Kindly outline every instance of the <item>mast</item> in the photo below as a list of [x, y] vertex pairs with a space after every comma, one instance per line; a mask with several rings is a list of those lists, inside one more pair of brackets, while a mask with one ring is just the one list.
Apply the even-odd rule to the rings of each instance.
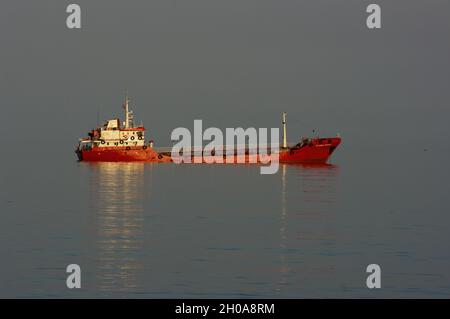
[[125, 116], [125, 129], [128, 129], [129, 127], [129, 105], [128, 94], [126, 94], [125, 103], [124, 102]]
[[282, 117], [283, 134], [283, 139], [282, 148], [287, 148], [287, 142], [286, 125], [286, 112], [283, 112]]

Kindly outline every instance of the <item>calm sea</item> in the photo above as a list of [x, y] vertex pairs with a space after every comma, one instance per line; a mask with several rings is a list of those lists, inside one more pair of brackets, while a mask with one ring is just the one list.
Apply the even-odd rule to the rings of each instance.
[[[418, 146], [376, 146], [359, 149], [346, 145], [345, 140], [327, 166], [282, 165], [276, 175], [260, 175], [258, 165], [196, 165], [109, 163], [93, 164], [78, 162], [70, 146], [63, 148], [41, 143], [13, 147], [2, 159], [0, 202], [1, 219], [0, 228], [0, 297], [64, 297], [203, 298], [228, 297], [232, 298], [391, 297], [429, 297], [450, 298], [450, 205], [448, 199], [450, 180], [450, 152], [439, 148], [425, 150]], [[381, 266], [382, 288], [370, 290], [366, 286], [366, 266], [373, 263]], [[79, 264], [82, 270], [82, 289], [66, 288], [67, 264]]]

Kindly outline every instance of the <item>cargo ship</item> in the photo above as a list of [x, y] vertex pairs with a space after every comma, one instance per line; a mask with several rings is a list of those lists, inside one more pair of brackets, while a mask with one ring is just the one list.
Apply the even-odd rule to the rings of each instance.
[[[119, 118], [108, 120], [104, 125], [90, 131], [87, 137], [80, 139], [75, 151], [80, 161], [97, 162], [153, 162], [158, 163], [173, 162], [171, 152], [167, 149], [155, 149], [153, 141], [146, 142], [144, 125], [135, 126], [133, 112], [129, 108], [129, 100], [127, 96], [123, 105], [125, 118], [122, 123]], [[322, 138], [318, 137], [302, 138], [297, 144], [288, 145], [286, 130], [286, 113], [283, 113], [282, 119], [283, 139], [282, 144], [278, 147], [280, 163], [326, 163], [341, 141], [340, 136]], [[256, 163], [261, 162], [261, 156], [257, 153], [252, 153], [247, 146], [241, 153], [235, 152], [233, 161], [225, 160], [220, 162], [227, 163]], [[203, 156], [201, 152], [188, 151], [192, 163], [211, 163], [207, 156]], [[223, 148], [224, 160], [227, 153], [225, 145]], [[271, 152], [267, 150], [266, 154]]]

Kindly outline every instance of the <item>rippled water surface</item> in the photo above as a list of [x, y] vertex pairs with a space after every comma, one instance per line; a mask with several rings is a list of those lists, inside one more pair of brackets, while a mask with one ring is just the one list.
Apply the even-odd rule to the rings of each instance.
[[[150, 298], [173, 297], [292, 297], [450, 297], [450, 250], [448, 190], [449, 186], [448, 153], [442, 150], [429, 150], [406, 148], [397, 153], [379, 148], [363, 150], [347, 148], [344, 143], [328, 166], [282, 165], [276, 175], [260, 175], [258, 165], [195, 165], [111, 163], [93, 164], [77, 162], [71, 153], [55, 154], [52, 161], [42, 160], [31, 162], [23, 156], [8, 160], [2, 169], [0, 243], [1, 260], [0, 297], [143, 297]], [[67, 290], [65, 266], [72, 263], [80, 264], [82, 271], [82, 289]], [[382, 290], [366, 289], [366, 265], [378, 263], [382, 269]], [[26, 149], [17, 149], [16, 154], [40, 150], [38, 145]]]

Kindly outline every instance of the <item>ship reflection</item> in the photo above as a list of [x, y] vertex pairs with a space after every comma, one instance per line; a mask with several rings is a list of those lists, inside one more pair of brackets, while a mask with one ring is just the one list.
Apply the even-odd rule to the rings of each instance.
[[280, 258], [280, 267], [279, 271], [280, 275], [280, 279], [275, 289], [276, 293], [281, 293], [283, 288], [288, 282], [288, 277], [291, 270], [285, 252], [288, 246], [287, 243], [287, 215], [286, 176], [286, 172], [287, 168], [286, 164], [282, 164], [280, 168], [281, 168], [281, 207], [280, 226], [279, 231], [280, 239], [280, 243], [279, 247], [281, 251]]
[[315, 209], [317, 213], [327, 213], [330, 211], [327, 203], [334, 203], [336, 196], [336, 180], [339, 169], [338, 165], [326, 164], [297, 164], [288, 166], [292, 177], [294, 179], [290, 185], [295, 184], [293, 191], [302, 196], [297, 196], [297, 201], [300, 200], [303, 204], [299, 207], [304, 215], [306, 213], [311, 209]]
[[[287, 290], [295, 277], [299, 276], [304, 278], [317, 272], [325, 272], [334, 273], [334, 267], [324, 264], [320, 270], [317, 264], [313, 265], [292, 252], [301, 252], [314, 246], [316, 241], [334, 241], [334, 233], [328, 228], [318, 227], [310, 228], [306, 225], [312, 220], [316, 220], [319, 224], [323, 220], [329, 219], [336, 198], [335, 193], [336, 182], [339, 169], [337, 165], [325, 164], [280, 164], [281, 181], [279, 235], [280, 241], [279, 272], [280, 276], [275, 288], [275, 292], [280, 295]], [[301, 269], [298, 268], [301, 263]], [[301, 279], [297, 277], [296, 281]], [[324, 224], [328, 225], [329, 221]]]
[[144, 163], [98, 163], [91, 164], [93, 175], [91, 191], [92, 199], [92, 205], [96, 214], [97, 224], [97, 276], [96, 280], [98, 290], [105, 292], [116, 292], [135, 291], [139, 288], [143, 267], [141, 258], [143, 242], [144, 200]]

